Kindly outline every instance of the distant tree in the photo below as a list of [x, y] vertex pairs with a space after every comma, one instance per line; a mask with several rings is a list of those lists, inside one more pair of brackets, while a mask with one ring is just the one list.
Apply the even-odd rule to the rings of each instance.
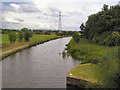
[[10, 43], [15, 42], [17, 38], [16, 33], [14, 32], [10, 32], [12, 33], [9, 33], [8, 37], [9, 36]]
[[51, 31], [47, 31], [46, 30], [45, 35], [51, 35]]
[[29, 42], [29, 38], [32, 37], [32, 32], [28, 31], [25, 31], [24, 36], [25, 41], [28, 42]]
[[22, 31], [20, 31], [18, 35], [19, 41], [19, 42], [23, 41], [24, 35]]
[[22, 28], [21, 31], [28, 31], [28, 28]]

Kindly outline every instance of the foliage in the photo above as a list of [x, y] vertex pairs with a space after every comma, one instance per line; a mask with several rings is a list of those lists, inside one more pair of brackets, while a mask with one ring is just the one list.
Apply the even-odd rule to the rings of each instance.
[[78, 33], [76, 32], [73, 33], [73, 40], [74, 38], [75, 42], [79, 42], [80, 41], [80, 37]]
[[10, 43], [15, 42], [17, 38], [16, 33], [15, 32], [11, 32], [10, 34], [9, 32], [9, 37]]
[[51, 35], [51, 32], [50, 31], [46, 31], [45, 34], [46, 35]]
[[106, 38], [105, 39], [104, 41], [105, 45], [110, 46], [116, 46], [120, 45], [120, 33], [115, 31], [113, 32]]
[[[72, 39], [69, 43], [67, 47], [68, 47], [68, 53], [70, 53], [73, 57], [79, 59], [77, 60], [81, 60], [81, 64], [90, 63], [91, 61], [91, 50], [93, 51], [92, 56], [92, 61], [93, 65], [97, 65], [98, 66], [97, 70], [98, 72], [99, 70], [98, 75], [100, 75], [98, 79], [99, 79], [100, 83], [102, 83], [102, 86], [100, 87], [107, 88], [119, 88], [119, 84], [120, 82], [119, 77], [120, 79], [120, 75], [119, 71], [118, 66], [120, 63], [119, 55], [118, 51], [119, 52], [118, 48], [120, 48], [119, 46], [110, 47], [97, 45], [98, 44], [91, 44], [88, 40], [81, 38], [80, 42], [78, 43], [76, 42]], [[111, 35], [114, 33], [106, 33], [104, 36], [106, 36], [107, 39], [107, 35], [106, 34]], [[83, 73], [81, 72], [79, 72], [80, 70], [78, 72], [79, 73]], [[76, 71], [75, 73], [72, 74], [78, 73], [77, 72]], [[115, 36], [116, 38], [116, 33]]]
[[[119, 32], [120, 24], [119, 25], [120, 21], [120, 5], [112, 6], [111, 6], [109, 10], [108, 5], [104, 5], [101, 12], [99, 12], [95, 14], [93, 14], [89, 16], [87, 21], [85, 25], [85, 30], [84, 34], [87, 39], [91, 40], [95, 43], [97, 43], [101, 45], [112, 46], [120, 45], [118, 41], [120, 40], [120, 36], [119, 38], [120, 33], [117, 32]], [[117, 33], [117, 36], [115, 36], [114, 38], [113, 33]], [[117, 41], [116, 39], [117, 38]]]
[[82, 23], [80, 27], [80, 28], [83, 32], [85, 29], [84, 23]]
[[23, 41], [24, 34], [22, 33], [24, 32], [19, 32], [18, 36], [19, 40], [19, 42]]
[[118, 68], [120, 58], [119, 60], [118, 56], [118, 48], [116, 48], [112, 50], [108, 50], [110, 51], [106, 53], [99, 61], [100, 61], [99, 68], [101, 75], [102, 79], [99, 80], [103, 83], [103, 87], [106, 88], [120, 88], [119, 86], [120, 80], [119, 81], [120, 75], [120, 74], [118, 70], [119, 66]]
[[28, 31], [28, 28], [22, 28], [21, 31]]
[[86, 88], [100, 88], [102, 86], [99, 84], [88, 82], [86, 86]]
[[108, 5], [104, 4], [103, 9], [102, 7], [102, 11], [107, 11], [108, 9]]
[[28, 31], [25, 31], [24, 36], [25, 41], [28, 42], [29, 42], [29, 38], [32, 37], [32, 32]]

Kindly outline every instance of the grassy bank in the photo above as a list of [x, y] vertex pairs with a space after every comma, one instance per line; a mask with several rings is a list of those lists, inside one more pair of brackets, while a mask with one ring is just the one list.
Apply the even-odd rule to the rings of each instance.
[[[76, 59], [81, 60], [81, 65], [78, 66], [72, 69], [68, 74], [68, 76], [71, 72], [73, 75], [73, 77], [81, 78], [85, 80], [87, 80], [93, 82], [99, 81], [100, 82], [102, 86], [100, 87], [109, 88], [113, 88], [118, 87], [118, 83], [116, 82], [120, 82], [119, 81], [118, 77], [119, 79], [118, 64], [119, 64], [118, 51], [119, 46], [110, 47], [97, 45], [98, 44], [92, 44], [91, 41], [89, 41], [86, 39], [81, 38], [79, 42], [76, 42], [72, 39], [67, 46], [68, 52], [66, 53], [72, 56], [72, 57]], [[91, 68], [89, 62], [90, 64], [92, 59], [92, 70]], [[84, 65], [85, 64], [87, 65]]]
[[1, 45], [2, 47], [1, 46], [2, 52], [0, 53], [2, 57], [2, 58], [6, 57], [14, 53], [29, 47], [35, 46], [42, 43], [47, 42], [47, 41], [55, 39], [60, 38], [60, 36], [52, 35], [33, 35], [31, 39], [30, 37], [30, 42], [26, 42], [22, 41], [23, 42], [18, 42], [18, 40], [14, 43], [10, 43], [9, 38], [8, 40], [8, 35], [6, 34], [2, 34], [2, 41]]
[[92, 44], [91, 41], [90, 41], [86, 39], [81, 38], [79, 43], [76, 43], [73, 39], [69, 42], [68, 47], [68, 54], [69, 54], [74, 58], [80, 60], [82, 60], [83, 65], [85, 63], [90, 63], [92, 58], [93, 63], [97, 63], [99, 60], [100, 59], [105, 56], [106, 57], [110, 57], [106, 55], [109, 53], [116, 52], [118, 52], [118, 47], [113, 47], [101, 46], [96, 44]]
[[[97, 71], [98, 66], [94, 64], [93, 64], [91, 69], [91, 64], [89, 63], [87, 64], [82, 64], [77, 66], [70, 70], [70, 72], [68, 72], [67, 79], [67, 84], [70, 85], [81, 88], [99, 88], [101, 86], [99, 80], [99, 74], [98, 69]], [[69, 80], [68, 78], [72, 78], [74, 80]], [[77, 78], [77, 82], [76, 80]]]
[[98, 81], [98, 76], [97, 67], [98, 69], [97, 65], [93, 64], [91, 69], [91, 64], [89, 63], [90, 64], [85, 64], [79, 65], [74, 68], [69, 71], [71, 72], [68, 72], [68, 76], [75, 77], [76, 78], [83, 79], [87, 81], [94, 82], [92, 83], [97, 83]]

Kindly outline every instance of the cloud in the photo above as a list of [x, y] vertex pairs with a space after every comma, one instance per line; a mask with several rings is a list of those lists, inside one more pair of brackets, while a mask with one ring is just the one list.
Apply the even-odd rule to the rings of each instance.
[[10, 28], [8, 29], [14, 28], [19, 29], [17, 28], [21, 27], [21, 24], [17, 22], [2, 22], [2, 27], [5, 28]]
[[16, 0], [19, 2], [11, 2], [8, 0], [10, 2], [4, 2], [2, 3], [3, 13], [2, 15], [4, 19], [2, 20], [3, 22], [3, 26], [7, 28], [12, 28], [21, 29], [21, 27], [27, 27], [33, 29], [38, 29], [42, 28], [47, 29], [57, 29], [58, 27], [58, 19], [59, 11], [61, 11], [62, 17], [62, 24], [63, 30], [79, 30], [79, 26], [81, 23], [85, 23], [89, 15], [96, 13], [102, 9], [104, 3], [110, 5], [115, 5], [119, 2], [118, 1], [108, 0], [72, 0], [48, 0], [50, 1], [42, 0], [34, 0], [31, 2], [25, 2], [22, 0], [23, 2], [19, 1], [21, 0]]
[[9, 5], [13, 7], [16, 9], [20, 8], [20, 5], [12, 4]]
[[38, 9], [34, 4], [29, 4], [31, 5], [25, 4], [27, 5], [22, 4], [21, 6], [20, 4], [20, 10], [23, 12], [30, 13], [34, 12], [33, 13], [37, 12], [41, 12], [42, 11]]
[[120, 1], [118, 3], [120, 6]]
[[13, 19], [19, 22], [24, 22], [24, 20], [16, 18]]
[[2, 4], [2, 11], [5, 12], [12, 11], [10, 12], [23, 13], [34, 13], [41, 12], [41, 10], [40, 10], [36, 7], [34, 3], [18, 3], [20, 2], [16, 3], [11, 3], [5, 2], [3, 3]]

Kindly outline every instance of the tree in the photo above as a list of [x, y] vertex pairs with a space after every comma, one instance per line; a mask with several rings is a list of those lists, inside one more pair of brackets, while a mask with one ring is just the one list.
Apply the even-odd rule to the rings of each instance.
[[103, 8], [102, 9], [103, 11], [107, 11], [108, 9], [108, 5], [104, 4]]
[[15, 42], [17, 38], [16, 34], [14, 33], [16, 32], [11, 32], [11, 34], [10, 32], [8, 36], [9, 36], [10, 43]]
[[22, 28], [21, 31], [28, 31], [28, 28]]
[[[119, 32], [120, 24], [119, 25], [120, 21], [120, 8], [119, 10], [120, 6], [119, 5], [113, 6], [111, 6], [109, 10], [108, 5], [104, 5], [102, 9], [103, 10], [95, 14], [93, 14], [89, 16], [87, 21], [85, 25], [84, 35], [85, 37], [86, 38], [93, 41], [94, 42], [100, 44], [100, 45], [113, 46], [119, 45], [119, 43], [116, 43], [120, 38], [117, 37], [117, 40], [115, 36], [114, 38], [108, 36], [111, 34], [107, 34], [110, 32], [111, 33], [115, 32], [113, 31]], [[119, 36], [118, 34], [120, 33], [116, 34]], [[108, 42], [109, 40], [109, 44]]]
[[51, 35], [51, 31], [47, 31], [46, 30], [45, 35]]
[[29, 38], [32, 37], [32, 32], [28, 31], [25, 31], [24, 36], [25, 41], [28, 42], [29, 42]]
[[80, 27], [81, 31], [84, 31], [85, 29], [84, 23], [82, 23]]
[[20, 31], [18, 35], [19, 41], [19, 42], [23, 41], [23, 38], [24, 36], [22, 31]]

